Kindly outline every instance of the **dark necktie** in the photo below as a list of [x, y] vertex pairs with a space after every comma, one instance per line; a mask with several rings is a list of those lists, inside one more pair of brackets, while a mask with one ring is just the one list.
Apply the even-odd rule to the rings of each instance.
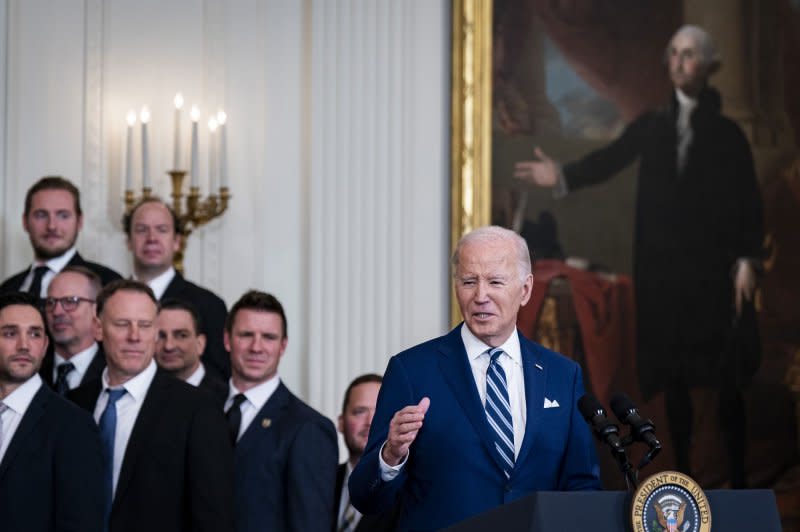
[[58, 394], [63, 396], [70, 390], [67, 378], [68, 374], [76, 368], [72, 362], [65, 362], [57, 366], [57, 375], [55, 383], [55, 389]]
[[34, 276], [32, 280], [31, 284], [27, 292], [39, 299], [41, 298], [41, 293], [42, 281], [45, 274], [50, 270], [46, 265], [41, 265], [34, 268]]
[[489, 351], [490, 359], [486, 380], [486, 399], [485, 408], [488, 422], [495, 432], [495, 448], [503, 459], [505, 476], [509, 478], [514, 467], [515, 457], [513, 422], [510, 406], [506, 375], [499, 362], [499, 357], [505, 352], [501, 349], [497, 348]]
[[229, 425], [229, 429], [232, 443], [235, 445], [238, 438], [242, 420], [241, 409], [241, 405], [246, 399], [244, 394], [239, 393], [234, 397], [232, 406], [230, 407], [226, 413], [226, 417]]
[[105, 469], [106, 476], [105, 480], [106, 496], [106, 517], [110, 516], [110, 510], [113, 499], [114, 448], [117, 420], [117, 415], [116, 402], [125, 395], [126, 391], [123, 387], [118, 389], [107, 389], [108, 397], [108, 401], [99, 421], [99, 426], [104, 455]]

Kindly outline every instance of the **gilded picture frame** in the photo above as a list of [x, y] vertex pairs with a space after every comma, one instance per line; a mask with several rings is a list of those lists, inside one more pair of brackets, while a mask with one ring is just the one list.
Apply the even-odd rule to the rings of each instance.
[[[452, 47], [451, 188], [451, 250], [461, 236], [477, 227], [488, 224], [491, 218], [491, 98], [492, 0], [454, 0], [452, 16]], [[454, 326], [462, 319], [455, 298], [451, 295], [451, 321]]]

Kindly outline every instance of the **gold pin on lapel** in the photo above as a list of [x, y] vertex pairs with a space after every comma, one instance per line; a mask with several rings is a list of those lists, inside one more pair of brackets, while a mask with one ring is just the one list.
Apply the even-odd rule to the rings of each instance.
[[261, 422], [261, 426], [265, 429], [269, 428], [271, 426], [272, 420], [269, 418], [263, 418]]

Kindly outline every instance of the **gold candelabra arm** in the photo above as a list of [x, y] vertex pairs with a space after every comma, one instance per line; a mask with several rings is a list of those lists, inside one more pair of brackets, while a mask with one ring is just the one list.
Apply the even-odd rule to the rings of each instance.
[[136, 204], [138, 202], [144, 199], [150, 198], [152, 195], [152, 188], [148, 187], [143, 187], [141, 196], [137, 197], [132, 189], [125, 189], [124, 201], [125, 205], [125, 214], [129, 213]]
[[227, 209], [230, 198], [232, 197], [230, 193], [229, 187], [220, 187], [220, 210], [216, 215], [218, 216], [225, 212]]

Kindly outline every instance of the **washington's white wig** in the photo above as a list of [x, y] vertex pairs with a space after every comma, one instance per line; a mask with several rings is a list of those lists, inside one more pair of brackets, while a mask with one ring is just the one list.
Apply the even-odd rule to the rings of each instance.
[[677, 36], [682, 35], [690, 37], [697, 45], [703, 61], [705, 65], [711, 68], [711, 72], [716, 71], [721, 65], [721, 56], [710, 34], [704, 29], [695, 25], [687, 24], [679, 28], [670, 40], [670, 44], [668, 44], [665, 57], [669, 56], [669, 48], [672, 42]]

